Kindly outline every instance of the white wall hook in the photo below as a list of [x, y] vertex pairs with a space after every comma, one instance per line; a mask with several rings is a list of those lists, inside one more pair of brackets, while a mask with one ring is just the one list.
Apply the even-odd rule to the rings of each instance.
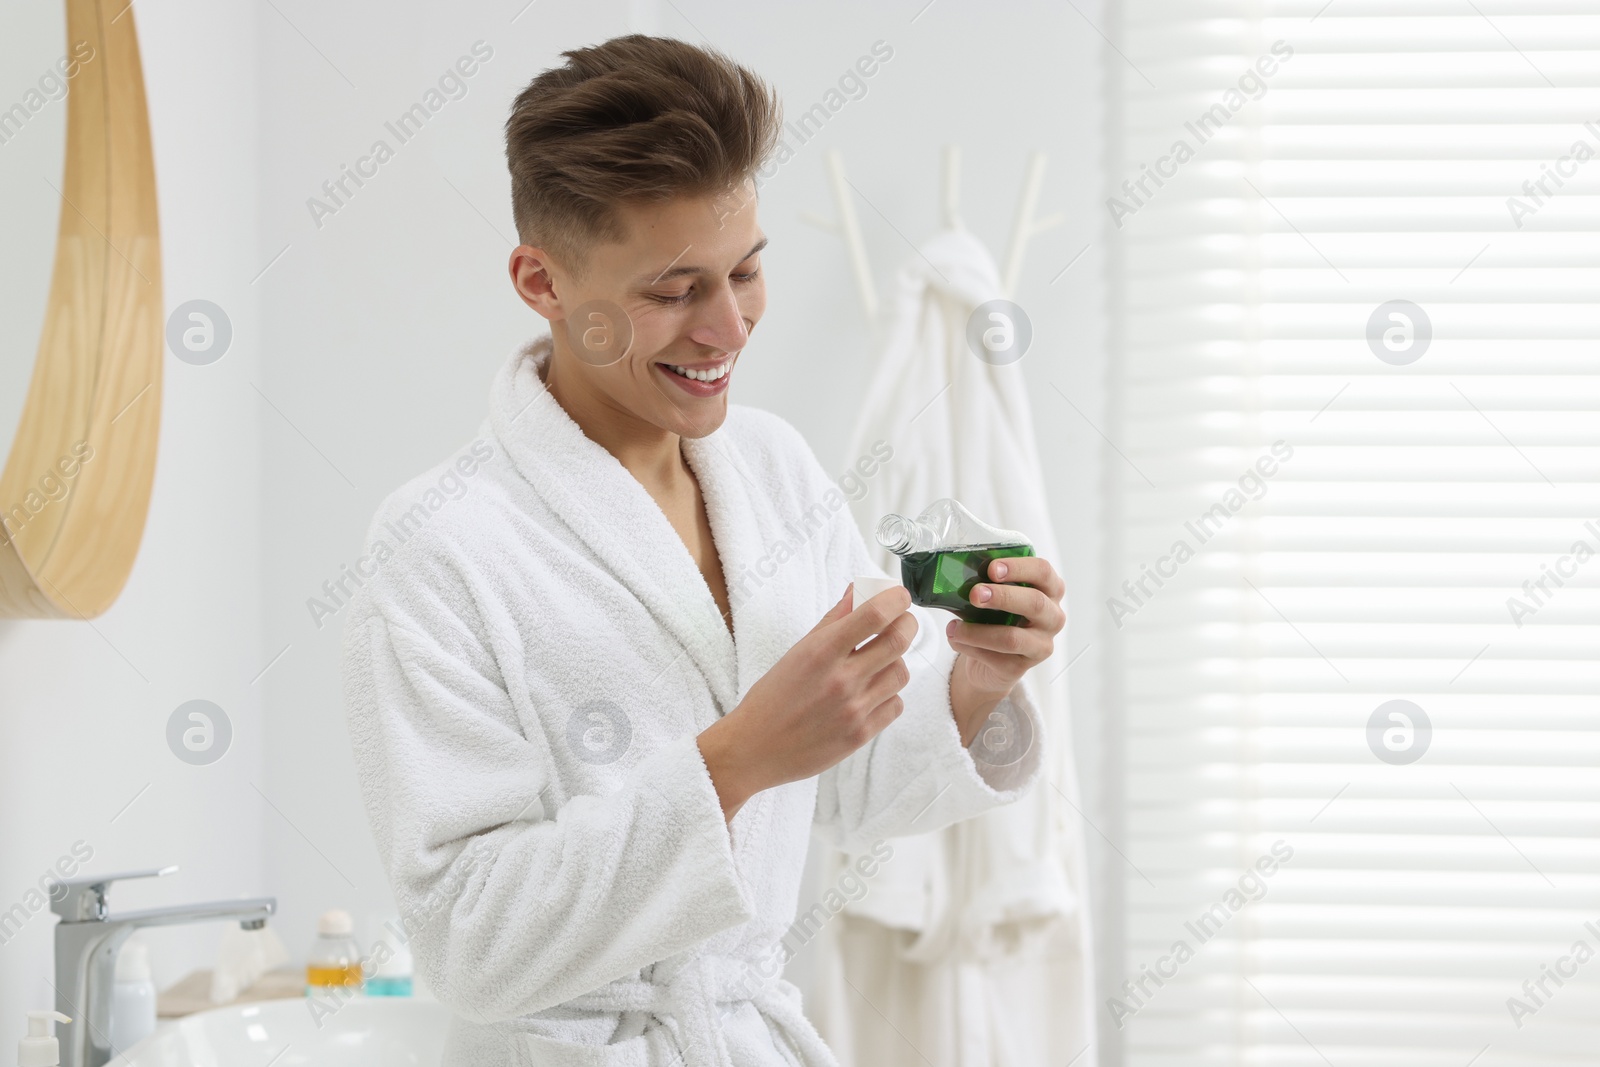
[[[839, 221], [829, 220], [811, 212], [800, 212], [801, 221], [843, 236], [864, 311], [871, 325], [876, 328], [878, 303], [870, 265], [838, 149], [830, 149], [824, 154]], [[1032, 237], [1067, 221], [1065, 213], [1056, 213], [1040, 218], [1034, 218], [1044, 175], [1046, 156], [1035, 150], [1030, 157], [1015, 215], [1001, 277], [1003, 292], [1009, 299], [1016, 291], [1027, 246]], [[948, 229], [963, 229], [959, 208], [960, 146], [948, 143], [942, 150], [940, 213], [942, 225]]]
[[941, 218], [946, 229], [962, 229], [962, 224], [959, 214], [959, 189], [960, 149], [958, 145], [948, 143], [943, 150]]
[[870, 267], [848, 183], [845, 177], [842, 159], [837, 149], [829, 149], [824, 154], [839, 221], [832, 221], [810, 212], [800, 212], [801, 220], [830, 232], [840, 234], [844, 239], [858, 290], [869, 324], [876, 324], [878, 304]]
[[1025, 251], [1031, 237], [1065, 222], [1065, 213], [1056, 213], [1035, 221], [1034, 214], [1043, 180], [1046, 158], [1042, 152], [1034, 151], [1030, 157], [1016, 211], [1002, 275], [1002, 286], [1006, 296], [1011, 299], [1017, 291]]

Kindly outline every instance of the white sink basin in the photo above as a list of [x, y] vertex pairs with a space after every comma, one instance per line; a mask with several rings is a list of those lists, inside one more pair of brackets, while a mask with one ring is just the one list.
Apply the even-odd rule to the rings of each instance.
[[318, 1022], [304, 1000], [285, 999], [217, 1009], [165, 1022], [147, 1039], [113, 1062], [113, 1067], [275, 1067], [436, 1067], [441, 1061], [450, 1011], [435, 1000], [360, 996]]

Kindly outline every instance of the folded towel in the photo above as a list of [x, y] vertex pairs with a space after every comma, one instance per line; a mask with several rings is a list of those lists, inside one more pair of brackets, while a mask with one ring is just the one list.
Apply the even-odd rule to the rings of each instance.
[[219, 945], [216, 964], [211, 975], [210, 1001], [217, 1005], [231, 1003], [252, 987], [264, 973], [290, 963], [290, 957], [286, 946], [269, 924], [254, 930], [245, 930], [236, 923], [225, 923]]

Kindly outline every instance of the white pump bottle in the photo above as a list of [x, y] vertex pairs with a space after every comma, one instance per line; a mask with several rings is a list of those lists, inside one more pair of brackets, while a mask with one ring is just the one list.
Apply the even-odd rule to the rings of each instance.
[[28, 1027], [26, 1036], [19, 1041], [18, 1052], [18, 1067], [59, 1067], [59, 1041], [51, 1032], [50, 1024], [52, 1020], [64, 1023], [72, 1022], [70, 1018], [59, 1012], [50, 1009], [28, 1012]]

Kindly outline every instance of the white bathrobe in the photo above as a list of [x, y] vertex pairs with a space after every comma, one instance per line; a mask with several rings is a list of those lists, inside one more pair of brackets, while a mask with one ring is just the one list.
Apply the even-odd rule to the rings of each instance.
[[[956, 656], [942, 633], [949, 614], [919, 608], [903, 715], [866, 746], [823, 775], [757, 793], [727, 826], [695, 740], [813, 627], [854, 575], [879, 575], [842, 495], [797, 431], [779, 416], [733, 403], [720, 429], [681, 448], [699, 483], [730, 593], [733, 637], [685, 545], [653, 498], [609, 452], [586, 436], [542, 385], [551, 343], [547, 335], [519, 350], [497, 375], [479, 440], [386, 498], [368, 537], [393, 549], [357, 564], [366, 580], [349, 606], [345, 635], [345, 688], [355, 760], [370, 820], [423, 978], [455, 1014], [445, 1064], [614, 1067], [831, 1067], [835, 1060], [800, 1010], [798, 990], [781, 978], [779, 939], [794, 920], [808, 835], [813, 828], [839, 847], [862, 853], [880, 838], [927, 832], [1015, 799], [1038, 778], [1042, 743], [1008, 767], [987, 766], [961, 747], [950, 704], [949, 675]], [[1038, 739], [1045, 723], [1020, 686], [1000, 711], [1028, 718]]]
[[[816, 941], [812, 982], [805, 994], [808, 1012], [845, 1067], [880, 1067], [910, 1044], [918, 1049], [917, 1067], [996, 1067], [1064, 1061], [1095, 1044], [1092, 949], [1085, 894], [1087, 875], [1067, 698], [1067, 629], [1056, 640], [1056, 654], [1019, 682], [1053, 727], [1041, 786], [1016, 803], [904, 844], [867, 896], [844, 906], [844, 920], [830, 924]], [[896, 275], [887, 340], [866, 390], [848, 454], [856, 454], [882, 435], [893, 433], [904, 454], [851, 505], [859, 524], [869, 526], [886, 511], [914, 514], [931, 499], [953, 496], [993, 525], [1026, 532], [1040, 556], [1059, 558], [1022, 363], [994, 366], [974, 357], [966, 328], [976, 308], [1004, 294], [993, 258], [977, 236], [964, 229], [947, 229], [924, 241]], [[871, 544], [874, 560], [890, 563], [888, 551]], [[1027, 360], [1049, 360], [1055, 354], [1035, 351]], [[824, 880], [837, 868], [821, 863]]]

